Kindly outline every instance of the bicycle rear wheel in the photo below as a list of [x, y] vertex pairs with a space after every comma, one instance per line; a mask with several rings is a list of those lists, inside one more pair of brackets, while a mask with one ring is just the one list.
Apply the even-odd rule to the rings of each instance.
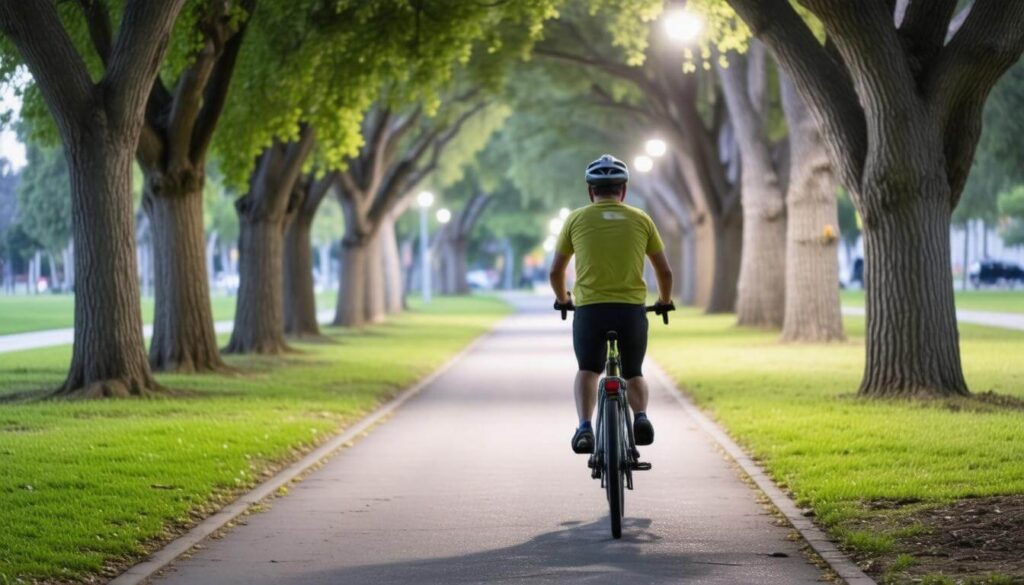
[[604, 406], [605, 470], [605, 482], [610, 514], [611, 528], [613, 538], [617, 539], [621, 537], [621, 526], [624, 510], [624, 459], [621, 417], [621, 410], [617, 401], [609, 400]]

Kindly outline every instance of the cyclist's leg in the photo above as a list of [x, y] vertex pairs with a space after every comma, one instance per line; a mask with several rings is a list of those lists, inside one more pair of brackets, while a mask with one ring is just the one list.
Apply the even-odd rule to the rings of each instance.
[[596, 402], [597, 388], [606, 357], [606, 351], [600, 306], [589, 305], [576, 308], [573, 321], [573, 343], [578, 365], [578, 370], [575, 380], [574, 389], [577, 412], [581, 423], [591, 420]]
[[620, 336], [620, 349], [622, 356], [623, 376], [627, 379], [628, 398], [631, 409], [636, 417], [634, 421], [634, 435], [638, 445], [647, 445], [653, 441], [653, 427], [646, 415], [649, 393], [647, 384], [642, 373], [642, 366], [647, 346], [648, 323], [644, 306], [633, 306], [624, 310], [619, 325], [625, 333]]

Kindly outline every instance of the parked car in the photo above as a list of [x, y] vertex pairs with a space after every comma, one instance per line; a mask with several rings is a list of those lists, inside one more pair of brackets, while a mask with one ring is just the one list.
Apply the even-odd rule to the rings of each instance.
[[993, 260], [984, 260], [971, 264], [968, 271], [968, 280], [975, 289], [984, 286], [1007, 286], [1011, 288], [1020, 284], [1024, 284], [1024, 269], [1016, 263]]

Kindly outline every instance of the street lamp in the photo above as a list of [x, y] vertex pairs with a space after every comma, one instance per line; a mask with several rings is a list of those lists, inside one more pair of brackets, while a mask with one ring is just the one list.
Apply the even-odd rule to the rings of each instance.
[[634, 160], [634, 167], [638, 172], [642, 173], [646, 173], [652, 170], [653, 166], [653, 159], [646, 155], [638, 155]]
[[434, 201], [434, 195], [428, 191], [422, 191], [417, 196], [417, 203], [420, 209], [420, 237], [421, 259], [421, 274], [422, 294], [424, 303], [431, 303], [431, 287], [430, 256], [428, 240], [428, 208], [432, 206]]
[[689, 44], [696, 40], [700, 35], [703, 30], [704, 24], [703, 20], [698, 16], [684, 8], [676, 8], [667, 12], [663, 21], [666, 34], [670, 40], [678, 44]]
[[564, 220], [557, 217], [550, 220], [549, 225], [549, 231], [552, 236], [557, 236], [560, 232], [564, 224]]
[[663, 156], [667, 150], [667, 145], [665, 141], [657, 138], [646, 140], [645, 147], [645, 152], [650, 156], [656, 158]]
[[443, 225], [448, 223], [451, 219], [451, 212], [445, 208], [440, 208], [436, 213], [436, 218], [439, 223]]

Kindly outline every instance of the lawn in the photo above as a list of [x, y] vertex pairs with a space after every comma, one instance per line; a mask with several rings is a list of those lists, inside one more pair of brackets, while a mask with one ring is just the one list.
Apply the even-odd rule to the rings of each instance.
[[[956, 305], [958, 309], [1014, 313], [1024, 313], [1024, 290], [955, 290]], [[843, 290], [841, 294], [843, 306], [864, 307], [864, 292], [860, 290]]]
[[[297, 457], [440, 365], [509, 310], [495, 298], [474, 297], [455, 300], [444, 298], [362, 331], [326, 329], [335, 343], [295, 345], [301, 351], [281, 357], [227, 357], [238, 372], [225, 375], [162, 375], [158, 381], [186, 397], [146, 400], [0, 403], [0, 571], [0, 582], [80, 580], [112, 572], [144, 554], [146, 550], [261, 481], [274, 470]], [[69, 358], [69, 346], [7, 354], [0, 363], [0, 395], [59, 385]]]
[[[799, 505], [812, 508], [818, 520], [843, 544], [865, 555], [893, 552], [894, 538], [914, 527], [895, 523], [890, 531], [864, 529], [882, 501], [913, 502], [932, 506], [965, 497], [1024, 493], [1024, 412], [968, 404], [872, 401], [854, 397], [864, 364], [862, 317], [845, 321], [850, 342], [823, 346], [778, 344], [777, 334], [734, 327], [733, 316], [709, 317], [685, 310], [669, 327], [652, 327], [651, 354], [686, 391], [762, 463], [779, 484], [792, 491]], [[963, 363], [973, 392], [989, 391], [1024, 398], [1024, 332], [961, 325]], [[901, 563], [909, 566], [914, 560], [904, 558]]]
[[[0, 296], [0, 335], [72, 327], [74, 316], [74, 297], [70, 295], [41, 294], [43, 295], [30, 295]], [[214, 319], [218, 321], [233, 319], [236, 305], [236, 297], [230, 296], [216, 295], [211, 298]], [[144, 323], [148, 324], [152, 322], [154, 310], [154, 297], [145, 297], [141, 300]], [[321, 309], [334, 307], [335, 297], [333, 293], [319, 294], [316, 302]]]

